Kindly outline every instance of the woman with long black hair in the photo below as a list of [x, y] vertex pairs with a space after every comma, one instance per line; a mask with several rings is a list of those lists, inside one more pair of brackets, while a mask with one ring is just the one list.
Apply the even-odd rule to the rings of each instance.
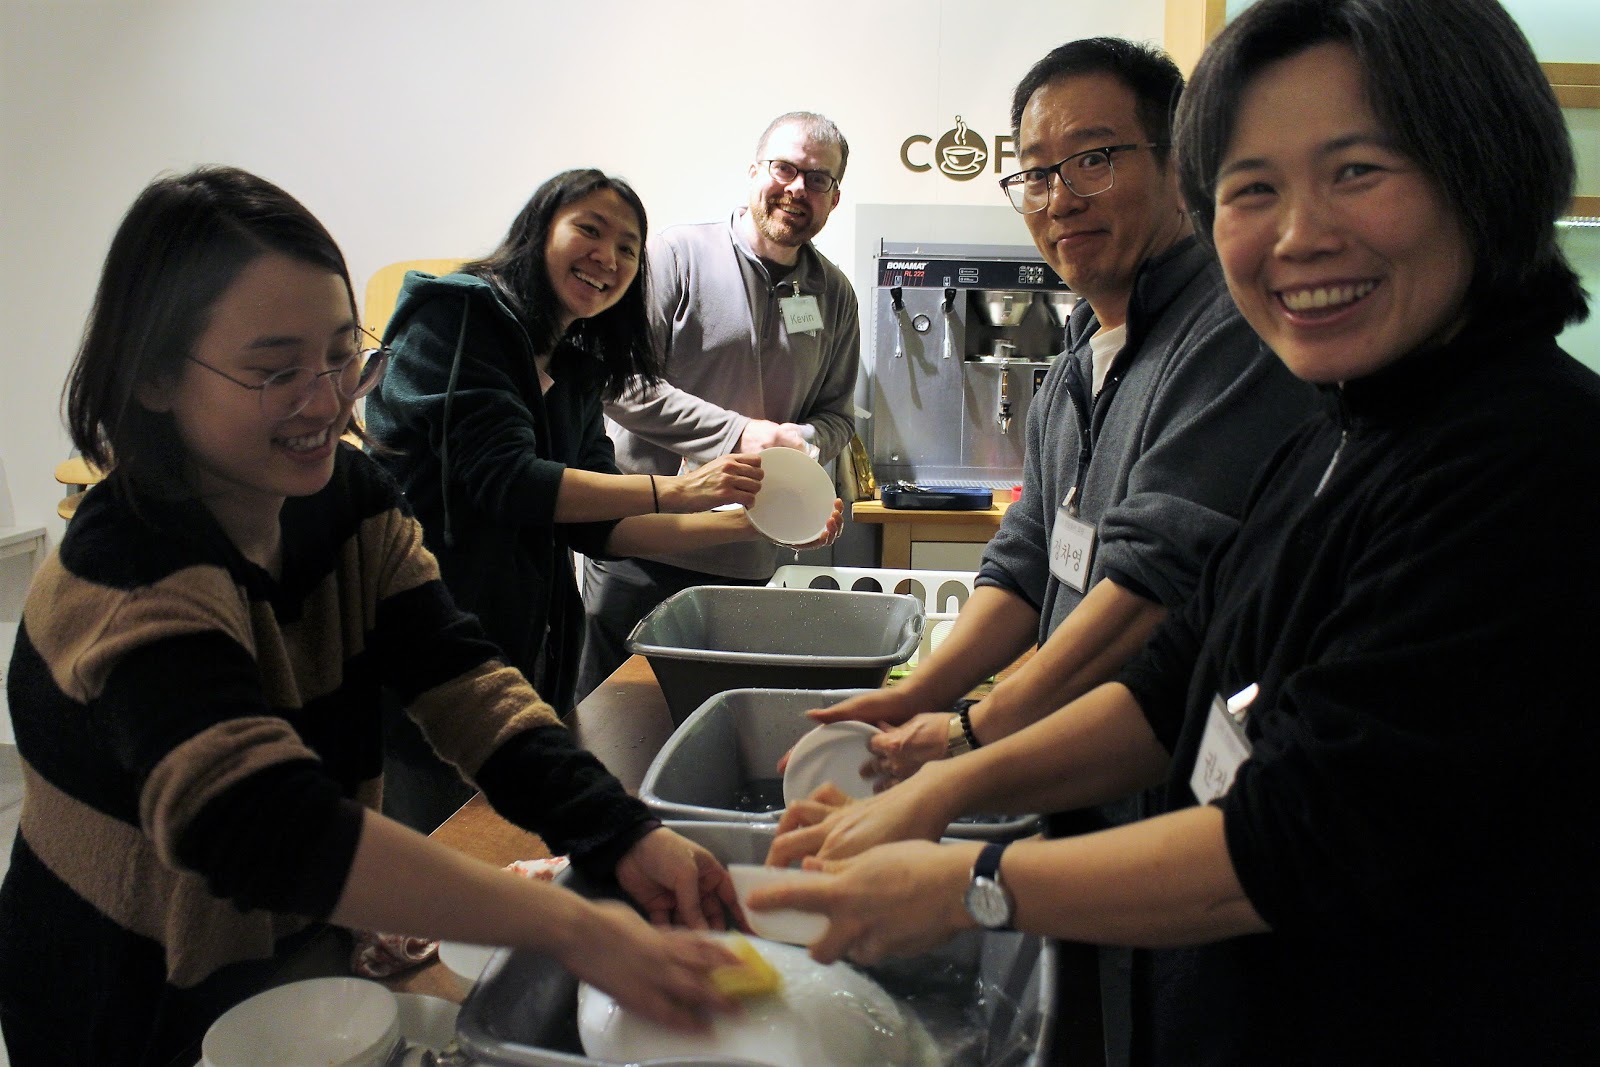
[[[370, 431], [384, 447], [374, 455], [397, 477], [423, 524], [426, 539], [457, 602], [476, 614], [506, 655], [563, 714], [570, 710], [584, 627], [571, 553], [604, 558], [762, 539], [740, 509], [707, 512], [722, 503], [751, 504], [761, 484], [759, 456], [724, 456], [682, 476], [618, 474], [601, 402], [658, 376], [644, 312], [646, 211], [629, 184], [594, 169], [558, 173], [539, 187], [493, 252], [444, 277], [409, 273], [384, 338], [394, 354], [389, 375], [365, 408]], [[390, 810], [420, 828], [430, 829], [471, 794], [453, 774], [438, 765], [409, 724], [393, 716], [392, 771], [398, 785]], [[824, 542], [838, 533], [837, 513]]]

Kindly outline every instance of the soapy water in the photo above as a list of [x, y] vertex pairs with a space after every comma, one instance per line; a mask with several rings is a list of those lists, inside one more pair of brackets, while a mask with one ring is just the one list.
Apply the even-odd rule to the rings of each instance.
[[891, 995], [913, 1026], [922, 1055], [913, 1062], [948, 1067], [1018, 1067], [1027, 1063], [1038, 1045], [1040, 1021], [1037, 1011], [1024, 1009], [1011, 994], [1022, 990], [1005, 991], [981, 974], [975, 964], [936, 956], [925, 956], [912, 959], [888, 961], [865, 970]]
[[781, 811], [784, 807], [782, 778], [775, 778], [754, 779], [743, 782], [735, 792], [730, 803], [731, 809], [739, 812], [760, 814]]
[[[1024, 1012], [1013, 998], [980, 973], [975, 961], [933, 955], [861, 968], [841, 964], [826, 968], [805, 961], [804, 949], [755, 940], [755, 944], [784, 977], [782, 1002], [748, 1001], [738, 1039], [726, 1033], [719, 1052], [756, 1063], [856, 1065], [878, 1067], [1024, 1067], [1038, 1046], [1040, 1020], [1037, 1011]], [[631, 1036], [615, 1031], [616, 1047], [586, 1049], [590, 1055], [633, 1060], [662, 1055], [704, 1054], [704, 1048], [670, 1035], [635, 1032]], [[626, 1021], [613, 1016], [598, 1024], [590, 1014], [589, 1036]], [[779, 1005], [792, 1005], [811, 1026], [795, 1032], [795, 1016]]]
[[578, 1026], [585, 1054], [601, 1061], [635, 1063], [683, 1056], [708, 1063], [738, 1061], [782, 1067], [811, 1067], [816, 1064], [886, 1067], [943, 1067], [935, 1042], [912, 1014], [897, 1006], [888, 992], [866, 974], [846, 964], [821, 965], [810, 959], [803, 948], [756, 940], [757, 950], [783, 979], [780, 993], [745, 1000], [738, 1015], [713, 1017], [707, 1034], [681, 1034], [620, 1008], [612, 998], [586, 985], [578, 994]]
[[[922, 1019], [908, 1004], [898, 1001], [890, 989], [883, 989], [895, 1002], [890, 1004], [852, 989], [832, 986], [830, 980], [834, 977], [824, 970], [809, 971], [798, 977], [793, 971], [785, 970], [786, 995], [802, 1001], [820, 996], [832, 1001], [833, 1013], [819, 1013], [820, 1018], [858, 1018], [867, 1020], [876, 1040], [868, 1045], [887, 1060], [883, 1067], [946, 1067], [940, 1047]], [[816, 1033], [819, 1053], [827, 1057], [830, 1035], [826, 1031]]]

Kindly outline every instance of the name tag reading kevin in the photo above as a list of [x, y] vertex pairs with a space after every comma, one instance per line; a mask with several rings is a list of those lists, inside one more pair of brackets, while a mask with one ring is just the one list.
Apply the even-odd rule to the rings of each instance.
[[1086, 592], [1089, 573], [1092, 565], [1096, 534], [1095, 526], [1077, 518], [1075, 487], [1069, 491], [1059, 507], [1052, 527], [1049, 560], [1051, 574], [1064, 584], [1080, 593]]
[[786, 330], [789, 334], [802, 333], [813, 333], [822, 330], [824, 325], [817, 299], [814, 295], [802, 295], [798, 294], [780, 299], [779, 306]]

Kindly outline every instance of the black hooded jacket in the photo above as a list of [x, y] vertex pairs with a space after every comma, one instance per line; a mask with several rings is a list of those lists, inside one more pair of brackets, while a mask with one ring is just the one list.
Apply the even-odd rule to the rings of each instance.
[[600, 365], [578, 350], [559, 347], [551, 364], [552, 388], [541, 394], [532, 343], [519, 320], [487, 282], [462, 272], [443, 276], [408, 273], [384, 339], [394, 352], [384, 382], [366, 403], [367, 428], [384, 447], [374, 455], [400, 482], [424, 528], [427, 546], [437, 555], [446, 585], [462, 608], [477, 615], [490, 637], [561, 713], [569, 712], [582, 633], [582, 607], [575, 584], [570, 549], [600, 559], [616, 522], [556, 523], [556, 497], [566, 467], [617, 474], [611, 442], [603, 430]]

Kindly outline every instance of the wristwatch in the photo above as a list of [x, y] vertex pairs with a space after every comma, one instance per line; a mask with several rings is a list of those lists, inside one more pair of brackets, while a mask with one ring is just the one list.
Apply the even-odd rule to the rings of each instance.
[[979, 925], [987, 929], [1001, 931], [1011, 930], [1014, 911], [1014, 903], [1010, 893], [1002, 883], [1000, 873], [1001, 858], [1008, 842], [992, 842], [985, 845], [979, 854], [972, 869], [970, 882], [964, 897], [965, 909]]

